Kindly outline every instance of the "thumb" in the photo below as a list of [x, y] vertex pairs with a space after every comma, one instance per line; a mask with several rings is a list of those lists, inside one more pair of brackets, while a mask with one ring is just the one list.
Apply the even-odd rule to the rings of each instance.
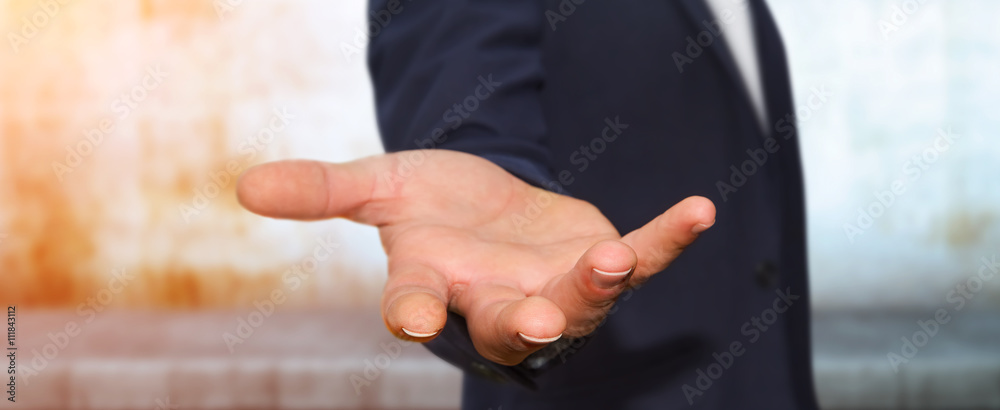
[[378, 171], [389, 167], [387, 156], [381, 155], [339, 164], [305, 160], [290, 160], [267, 163], [250, 168], [240, 176], [237, 186], [237, 197], [241, 205], [250, 211], [267, 217], [302, 220], [313, 220], [344, 217], [376, 226], [382, 222], [370, 212], [371, 204], [381, 198], [373, 198]]
[[641, 283], [654, 274], [663, 270], [689, 245], [703, 232], [714, 224], [716, 211], [713, 203], [705, 197], [691, 196], [678, 203], [642, 227], [627, 234], [622, 240], [634, 249], [638, 258], [638, 264], [631, 283]]

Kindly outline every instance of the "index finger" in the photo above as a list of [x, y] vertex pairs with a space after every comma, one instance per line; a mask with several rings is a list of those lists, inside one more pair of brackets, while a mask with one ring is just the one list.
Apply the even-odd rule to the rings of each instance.
[[682, 253], [684, 249], [695, 241], [699, 235], [714, 224], [716, 211], [714, 204], [708, 198], [693, 196], [683, 200], [642, 227], [631, 232], [622, 238], [622, 242], [626, 243], [634, 249], [638, 257], [638, 265], [632, 279], [633, 284], [643, 282], [651, 276], [667, 268], [670, 263]]

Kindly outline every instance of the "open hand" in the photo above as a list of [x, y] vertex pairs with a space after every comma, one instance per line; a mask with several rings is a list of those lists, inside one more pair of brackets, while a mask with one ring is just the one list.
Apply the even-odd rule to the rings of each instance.
[[[444, 326], [449, 309], [465, 317], [476, 349], [485, 358], [504, 365], [516, 365], [533, 352], [565, 335], [576, 337], [592, 333], [622, 291], [665, 269], [698, 235], [714, 223], [715, 205], [703, 197], [688, 197], [639, 229], [622, 236], [596, 207], [587, 202], [535, 188], [485, 159], [452, 150], [404, 151], [338, 164], [309, 161], [281, 161], [253, 167], [240, 176], [237, 192], [240, 203], [250, 211], [269, 217], [310, 220], [340, 217], [378, 227], [388, 259], [388, 278], [381, 302], [382, 315], [388, 329], [399, 338], [424, 342], [433, 339]], [[525, 212], [529, 204], [535, 204], [541, 212]], [[419, 155], [420, 161], [407, 161]]]

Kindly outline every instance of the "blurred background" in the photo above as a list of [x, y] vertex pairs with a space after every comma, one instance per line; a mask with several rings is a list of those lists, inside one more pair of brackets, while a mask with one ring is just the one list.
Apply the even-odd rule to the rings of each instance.
[[[340, 220], [309, 223], [269, 220], [241, 211], [234, 198], [235, 176], [251, 165], [289, 157], [344, 161], [381, 152], [364, 58], [367, 43], [365, 1], [119, 0], [0, 0], [0, 166], [0, 302], [18, 307], [18, 408], [457, 408], [460, 374], [416, 345], [396, 341], [382, 328], [377, 305], [386, 272], [376, 230]], [[1000, 279], [993, 280], [1000, 249], [1000, 185], [998, 181], [1000, 81], [1000, 1], [769, 0], [789, 52], [806, 171], [816, 384], [823, 408], [1000, 408]]]

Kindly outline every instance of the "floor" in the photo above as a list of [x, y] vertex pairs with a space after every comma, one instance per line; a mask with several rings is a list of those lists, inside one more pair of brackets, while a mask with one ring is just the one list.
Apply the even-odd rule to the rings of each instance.
[[[378, 311], [257, 312], [101, 312], [96, 314], [61, 311], [19, 313], [17, 320], [17, 402], [20, 409], [254, 409], [259, 408], [304, 409], [334, 408], [351, 409], [452, 409], [457, 407], [461, 374], [414, 344], [396, 341], [380, 325]], [[814, 330], [816, 385], [823, 409], [909, 409], [1000, 408], [1000, 315], [987, 312], [964, 312], [945, 323], [925, 342], [919, 334], [909, 359], [903, 355], [901, 338], [922, 331], [918, 320], [933, 331], [928, 321], [934, 315], [909, 312], [816, 312]], [[892, 350], [901, 356], [895, 372], [888, 356]]]

